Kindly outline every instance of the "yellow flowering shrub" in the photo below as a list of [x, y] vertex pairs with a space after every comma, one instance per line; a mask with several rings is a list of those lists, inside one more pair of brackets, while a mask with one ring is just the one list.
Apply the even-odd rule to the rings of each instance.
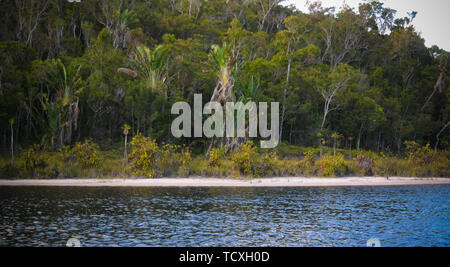
[[133, 175], [140, 176], [144, 176], [152, 178], [157, 177], [156, 159], [159, 148], [155, 140], [144, 136], [140, 134], [135, 135], [130, 143], [131, 147], [131, 152], [128, 157], [130, 163], [129, 170]]
[[335, 156], [327, 155], [323, 156], [320, 160], [316, 162], [317, 174], [320, 176], [328, 177], [341, 176], [346, 174], [348, 170], [348, 166], [345, 160], [344, 161], [344, 156], [343, 154], [339, 154]]
[[234, 168], [239, 171], [239, 173], [243, 174], [246, 176], [253, 176], [254, 172], [254, 168], [255, 162], [258, 158], [257, 152], [253, 142], [251, 141], [246, 142], [248, 143], [242, 144], [240, 145], [238, 149], [234, 152], [232, 153], [231, 158], [231, 159], [234, 164]]
[[77, 142], [72, 149], [72, 153], [71, 154], [75, 156], [77, 162], [81, 167], [85, 168], [89, 168], [98, 167], [100, 163], [99, 148], [99, 146], [90, 139], [88, 139], [83, 142]]

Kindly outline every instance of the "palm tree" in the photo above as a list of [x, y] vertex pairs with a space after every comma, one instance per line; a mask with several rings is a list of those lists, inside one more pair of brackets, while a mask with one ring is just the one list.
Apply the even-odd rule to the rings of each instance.
[[128, 25], [134, 21], [136, 21], [135, 20], [137, 16], [134, 12], [127, 9], [123, 10], [125, 11], [116, 11], [115, 14], [115, 26], [113, 30], [113, 34], [114, 38], [113, 45], [115, 49], [120, 48], [118, 47], [125, 48], [130, 36], [129, 31]]
[[[212, 45], [209, 57], [213, 64], [217, 72], [218, 81], [216, 86], [213, 92], [210, 102], [229, 102], [232, 98], [233, 94], [232, 89], [234, 85], [234, 80], [232, 68], [231, 49], [225, 41], [221, 47], [217, 45]], [[223, 144], [227, 150], [233, 147], [235, 142], [234, 138], [222, 138]], [[210, 151], [214, 145], [216, 140], [213, 140], [210, 144], [206, 154], [204, 158], [209, 158]]]
[[81, 65], [71, 62], [66, 68], [59, 59], [54, 61], [54, 65], [47, 74], [47, 81], [50, 88], [54, 90], [54, 94], [43, 94], [41, 101], [43, 108], [47, 115], [49, 126], [51, 143], [54, 144], [55, 137], [57, 138], [56, 147], [58, 148], [65, 144], [70, 143], [71, 141], [73, 129], [77, 131], [77, 122], [79, 111], [78, 105], [79, 103], [79, 99], [77, 95], [81, 86], [81, 81], [80, 71]]
[[166, 64], [168, 56], [168, 52], [166, 48], [162, 45], [158, 45], [152, 52], [149, 48], [145, 46], [141, 46], [137, 47], [135, 52], [131, 64], [133, 69], [125, 68], [119, 68], [118, 71], [133, 77], [133, 78], [140, 77], [143, 81], [146, 87], [154, 91], [158, 90], [160, 84], [164, 84], [166, 77], [164, 71]]
[[128, 160], [127, 151], [127, 137], [129, 133], [129, 130], [132, 128], [127, 124], [126, 124], [122, 127], [123, 131], [124, 136], [125, 134], [124, 147], [124, 165], [127, 164]]
[[249, 102], [250, 101], [255, 101], [256, 103], [256, 100], [259, 88], [259, 84], [255, 84], [254, 82], [254, 78], [255, 77], [251, 76], [251, 79], [247, 88], [243, 90], [239, 91], [239, 97], [237, 102], [243, 102], [244, 104]]
[[211, 98], [211, 102], [215, 101], [218, 102], [225, 102], [231, 99], [233, 84], [234, 86], [234, 79], [232, 75], [232, 71], [231, 64], [232, 66], [231, 57], [231, 52], [230, 48], [227, 43], [223, 43], [222, 48], [217, 45], [212, 45], [210, 55], [209, 55], [215, 66], [218, 71], [217, 73], [218, 77], [218, 83], [215, 89]]
[[[244, 89], [239, 91], [238, 94], [239, 96], [237, 102], [243, 102], [241, 103], [246, 104], [251, 101], [257, 102], [256, 101], [258, 93], [259, 85], [260, 84], [256, 84], [255, 85], [253, 76], [252, 76], [247, 88]], [[225, 147], [228, 149], [234, 150], [236, 148], [241, 144], [246, 143], [248, 139], [247, 137], [235, 137], [233, 138], [226, 138], [225, 143]], [[234, 129], [237, 129], [237, 119], [236, 115], [233, 114], [235, 118], [234, 119]], [[241, 112], [244, 107], [244, 106], [240, 105], [239, 108], [238, 113]], [[233, 92], [231, 92], [231, 98], [234, 99]], [[249, 128], [247, 125], [246, 132], [248, 132]], [[252, 111], [251, 109], [250, 112]]]

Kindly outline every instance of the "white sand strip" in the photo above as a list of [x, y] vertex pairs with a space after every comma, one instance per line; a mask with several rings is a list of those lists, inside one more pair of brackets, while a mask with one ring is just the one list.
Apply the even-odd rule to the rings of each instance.
[[36, 180], [32, 179], [22, 180], [0, 180], [0, 186], [65, 186], [88, 187], [329, 187], [352, 186], [390, 186], [413, 185], [450, 185], [450, 178], [414, 178], [392, 177], [388, 179], [381, 177], [356, 177], [334, 178], [306, 178], [294, 177], [272, 178], [249, 179], [209, 178], [202, 178], [169, 178], [147, 179], [92, 179], [88, 178], [84, 179], [46, 179]]

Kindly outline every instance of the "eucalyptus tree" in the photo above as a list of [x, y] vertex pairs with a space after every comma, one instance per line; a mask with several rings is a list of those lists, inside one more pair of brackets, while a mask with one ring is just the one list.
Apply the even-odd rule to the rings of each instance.
[[445, 78], [447, 73], [448, 63], [449, 59], [448, 61], [449, 54], [445, 53], [439, 56], [439, 63], [440, 73], [436, 82], [433, 88], [433, 90], [431, 94], [427, 99], [420, 110], [423, 112], [437, 91], [438, 92], [442, 93], [442, 92], [445, 86]]
[[258, 31], [263, 31], [264, 27], [269, 16], [274, 9], [276, 7], [281, 3], [285, 1], [283, 0], [253, 0], [255, 1], [258, 8]]
[[319, 30], [318, 32], [319, 42], [318, 46], [323, 47], [322, 56], [322, 63], [329, 65], [330, 71], [335, 68], [340, 64], [349, 64], [360, 60], [360, 53], [366, 46], [364, 39], [364, 35], [365, 27], [367, 22], [364, 17], [356, 14], [349, 7], [344, 7], [344, 9], [337, 14], [336, 18], [332, 16], [327, 17], [318, 23]]
[[233, 61], [235, 66], [234, 66], [236, 73], [245, 61], [249, 59], [251, 38], [252, 37], [252, 33], [244, 29], [241, 23], [238, 19], [234, 18], [230, 23], [230, 27], [225, 33], [223, 39], [229, 46], [231, 61]]
[[309, 74], [305, 78], [323, 98], [323, 114], [320, 129], [324, 129], [328, 115], [333, 111], [340, 109], [342, 105], [341, 99], [343, 91], [353, 79], [354, 80], [360, 76], [360, 72], [348, 65], [344, 64], [340, 64], [330, 71], [328, 65], [319, 65], [311, 67], [307, 72]]
[[331, 137], [333, 140], [333, 155], [336, 156], [336, 148], [338, 141], [338, 140], [343, 138], [343, 135], [342, 135], [337, 132], [333, 132], [331, 135]]
[[15, 5], [17, 14], [17, 25], [16, 31], [17, 39], [25, 43], [26, 45], [31, 46], [33, 41], [33, 37], [36, 30], [38, 29], [41, 22], [43, 20], [51, 2], [50, 0], [14, 0]]
[[[277, 49], [278, 53], [273, 57], [272, 61], [277, 62], [279, 66], [286, 69], [286, 78], [283, 86], [282, 109], [280, 123], [280, 138], [282, 138], [283, 128], [283, 124], [284, 124], [287, 105], [286, 101], [290, 90], [291, 66], [294, 60], [299, 59], [304, 60], [306, 55], [307, 54], [312, 55], [318, 52], [311, 49], [314, 46], [308, 46], [306, 40], [306, 35], [310, 32], [311, 26], [311, 22], [306, 15], [294, 15], [296, 16], [291, 16], [285, 19], [283, 23], [287, 30], [279, 31], [276, 35], [273, 45]], [[296, 62], [299, 67], [304, 63], [298, 60]]]

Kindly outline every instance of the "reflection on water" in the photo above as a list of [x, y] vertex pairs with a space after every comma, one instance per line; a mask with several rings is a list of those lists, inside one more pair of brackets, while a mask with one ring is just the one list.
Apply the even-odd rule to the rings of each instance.
[[406, 186], [402, 187], [320, 188], [58, 188], [28, 187], [0, 187], [0, 246], [64, 246], [69, 238], [77, 237], [83, 246], [365, 246], [368, 238], [377, 237], [383, 246], [450, 246], [449, 211], [449, 186]]

